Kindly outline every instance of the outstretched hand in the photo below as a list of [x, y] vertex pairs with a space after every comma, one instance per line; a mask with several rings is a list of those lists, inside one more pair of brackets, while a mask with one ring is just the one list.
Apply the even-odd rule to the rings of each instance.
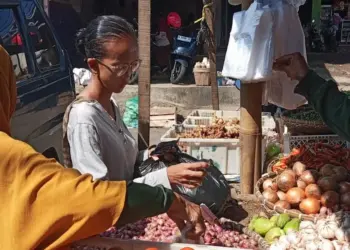
[[297, 80], [299, 81], [303, 79], [307, 74], [309, 70], [309, 68], [303, 56], [299, 53], [294, 53], [292, 54], [286, 55], [281, 57], [276, 60], [275, 61], [273, 65], [273, 70], [278, 71], [282, 71], [286, 73], [292, 80]]
[[183, 163], [168, 167], [167, 170], [169, 182], [173, 185], [175, 184], [179, 184], [185, 187], [190, 188], [195, 188], [201, 185], [203, 179], [206, 175], [206, 168], [208, 168], [208, 164], [204, 162], [197, 162], [193, 163]]
[[205, 232], [205, 227], [204, 220], [202, 216], [200, 206], [197, 205], [188, 201], [180, 195], [175, 193], [175, 198], [171, 206], [167, 212], [168, 216], [174, 221], [182, 233], [185, 227], [190, 226], [189, 230], [186, 233], [185, 238], [198, 242], [201, 236]]

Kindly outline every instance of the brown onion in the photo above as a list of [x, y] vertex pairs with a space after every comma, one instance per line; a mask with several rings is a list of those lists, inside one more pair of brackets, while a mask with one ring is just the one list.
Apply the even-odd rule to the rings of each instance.
[[278, 197], [276, 192], [271, 189], [266, 189], [268, 190], [265, 190], [262, 194], [264, 198], [268, 201], [272, 203], [274, 203], [278, 201]]
[[320, 169], [319, 173], [320, 171], [320, 173], [323, 177], [330, 176], [334, 175], [335, 171], [334, 173], [334, 168], [335, 166], [330, 164], [326, 164]]
[[282, 191], [278, 191], [277, 193], [279, 200], [284, 201], [286, 200], [286, 194]]
[[318, 174], [317, 171], [313, 170], [307, 170], [303, 172], [300, 178], [303, 182], [304, 181], [307, 185], [316, 183], [318, 178]]
[[297, 177], [300, 177], [305, 170], [306, 170], [306, 165], [298, 161], [299, 162], [295, 162], [293, 166], [293, 170]]
[[305, 197], [305, 192], [301, 188], [295, 187], [289, 190], [286, 195], [287, 196], [287, 200], [286, 201], [292, 205], [298, 205]]
[[276, 207], [280, 207], [284, 209], [290, 209], [291, 207], [291, 206], [287, 201], [279, 200], [281, 201], [277, 201], [275, 204]]
[[340, 200], [341, 198], [341, 204], [343, 205], [350, 206], [350, 193], [348, 193], [350, 192], [346, 193], [342, 195], [341, 194]]
[[329, 191], [333, 191], [337, 190], [337, 182], [335, 178], [327, 176], [320, 179], [317, 183], [319, 187], [320, 187], [323, 192]]
[[297, 187], [301, 188], [301, 189], [305, 190], [305, 189], [307, 185], [306, 183], [299, 178], [297, 181]]
[[288, 173], [294, 176], [295, 179], [296, 177], [296, 176], [295, 172], [291, 169], [287, 169], [282, 172], [283, 173]]
[[341, 182], [339, 185], [339, 193], [341, 194], [350, 193], [350, 183], [348, 182]]
[[287, 192], [290, 188], [295, 187], [296, 183], [295, 175], [294, 173], [292, 174], [287, 170], [286, 170], [280, 174], [277, 178], [277, 184], [279, 189], [285, 192]]
[[322, 193], [320, 188], [315, 184], [312, 184], [308, 185], [305, 189], [305, 193], [306, 197], [311, 198], [315, 198], [319, 200], [321, 197]]
[[270, 188], [274, 191], [277, 191], [278, 189], [277, 184], [272, 180], [274, 179], [269, 178], [267, 179], [263, 182], [263, 190], [268, 190], [266, 189]]
[[341, 166], [336, 166], [334, 169], [335, 174], [334, 175], [334, 176], [338, 182], [346, 181], [348, 176], [348, 170], [345, 168]]
[[334, 206], [339, 204], [339, 194], [334, 191], [328, 191], [323, 194], [322, 193], [321, 200], [321, 204], [326, 207], [329, 208], [333, 208]]
[[304, 213], [305, 214], [317, 214], [320, 210], [320, 204], [319, 200], [318, 200], [314, 198], [307, 198], [303, 200], [302, 200], [299, 206], [300, 211]]

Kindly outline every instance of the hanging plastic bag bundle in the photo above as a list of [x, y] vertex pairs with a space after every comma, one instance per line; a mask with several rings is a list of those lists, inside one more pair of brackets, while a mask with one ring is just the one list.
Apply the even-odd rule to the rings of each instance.
[[248, 10], [235, 13], [233, 19], [229, 42], [222, 74], [227, 77], [238, 79], [244, 82], [260, 82], [268, 79], [272, 76], [273, 53], [273, 46], [272, 42], [273, 30], [272, 28], [273, 18], [271, 10], [268, 6], [264, 8], [262, 1], [254, 1], [250, 6]]
[[305, 39], [303, 30], [298, 15], [298, 9], [306, 0], [255, 0], [250, 6], [248, 10], [240, 12], [234, 14], [232, 28], [224, 65], [223, 74], [225, 76], [242, 80], [243, 84], [255, 82], [266, 82], [265, 91], [263, 94], [263, 99], [278, 106], [288, 109], [294, 109], [306, 103], [305, 98], [297, 94], [294, 94], [294, 89], [298, 82], [290, 80], [285, 73], [275, 72], [272, 69], [273, 61], [279, 57], [290, 53], [299, 52], [306, 58]]
[[[304, 56], [305, 60], [307, 59], [304, 32], [298, 16], [298, 8], [305, 3], [305, 0], [279, 0], [273, 5], [274, 15], [274, 60], [284, 55], [299, 52]], [[269, 102], [278, 106], [280, 106], [286, 109], [294, 109], [306, 103], [306, 99], [302, 96], [294, 93], [294, 89], [299, 82], [291, 79], [283, 72], [274, 72], [271, 80], [267, 82], [267, 87], [266, 89]]]
[[[183, 185], [173, 185], [172, 190], [182, 195], [190, 201], [199, 205], [203, 203], [215, 214], [218, 215], [222, 214], [229, 205], [228, 201], [232, 199], [230, 195], [230, 188], [228, 183], [223, 174], [216, 168], [211, 160], [201, 160], [208, 162], [209, 166], [206, 170], [206, 175], [203, 180], [202, 185], [194, 189], [185, 188]], [[139, 174], [143, 176], [151, 172], [167, 167], [181, 163], [190, 163], [199, 161], [191, 156], [181, 152], [180, 148], [177, 145], [177, 141], [173, 141], [160, 143], [152, 153], [152, 155], [157, 156], [158, 160], [150, 158], [142, 163], [139, 167]]]

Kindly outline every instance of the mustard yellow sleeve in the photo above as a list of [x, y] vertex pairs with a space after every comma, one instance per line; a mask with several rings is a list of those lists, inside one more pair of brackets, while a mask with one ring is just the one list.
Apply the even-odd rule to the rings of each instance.
[[0, 249], [60, 249], [74, 242], [100, 233], [118, 222], [124, 206], [126, 191], [126, 184], [123, 180], [119, 182], [93, 181], [91, 175], [81, 175], [76, 170], [64, 168], [54, 160], [46, 158], [24, 143], [12, 139], [4, 140], [0, 132], [0, 141], [2, 145], [0, 149], [0, 191], [2, 195], [0, 210]]

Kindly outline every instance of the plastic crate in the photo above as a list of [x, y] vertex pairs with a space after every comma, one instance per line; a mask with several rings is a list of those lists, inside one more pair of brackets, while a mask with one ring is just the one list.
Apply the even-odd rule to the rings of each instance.
[[[161, 138], [161, 142], [171, 141], [179, 139], [179, 144], [184, 152], [198, 159], [211, 159], [214, 163], [217, 168], [225, 175], [240, 175], [240, 143], [239, 139], [212, 139], [190, 138], [179, 138], [179, 134], [176, 133], [175, 128], [172, 128], [165, 133]], [[265, 158], [265, 151], [266, 141], [264, 138], [262, 141], [262, 168]], [[188, 132], [197, 127], [195, 126], [184, 126], [184, 127], [182, 132]]]
[[319, 142], [324, 143], [331, 145], [341, 145], [345, 148], [350, 148], [349, 146], [350, 146], [349, 142], [348, 142], [337, 135], [309, 135], [293, 136], [289, 133], [285, 133], [283, 136], [283, 143], [284, 153], [290, 153], [293, 148], [298, 148], [305, 144], [312, 145]]
[[[240, 117], [240, 111], [222, 110], [204, 110], [199, 109], [201, 110], [194, 110], [187, 116], [200, 117], [215, 117], [215, 116], [224, 118], [226, 117], [230, 118], [231, 117]], [[271, 117], [271, 113], [267, 112], [262, 112], [262, 115], [270, 115]]]
[[[183, 123], [184, 125], [189, 126], [187, 125], [194, 126], [208, 126], [212, 125], [214, 117], [206, 117], [192, 116], [188, 116]], [[276, 123], [271, 113], [262, 113], [262, 129], [264, 133], [265, 133], [270, 130], [275, 130], [276, 128]], [[226, 121], [235, 118], [239, 118], [239, 114], [238, 116], [228, 117], [221, 117]]]
[[240, 117], [240, 111], [233, 111], [215, 110], [193, 110], [190, 114], [189, 116], [200, 117], [215, 117], [213, 116], [222, 117]]

